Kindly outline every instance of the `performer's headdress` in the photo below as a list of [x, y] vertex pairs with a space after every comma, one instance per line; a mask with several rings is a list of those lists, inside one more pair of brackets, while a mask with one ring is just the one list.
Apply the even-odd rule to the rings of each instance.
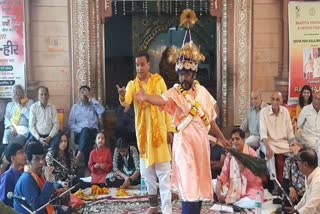
[[182, 27], [186, 28], [186, 31], [182, 45], [182, 46], [179, 50], [178, 48], [173, 46], [170, 51], [168, 61], [176, 64], [175, 68], [176, 72], [177, 72], [184, 69], [188, 70], [192, 70], [193, 72], [197, 72], [198, 68], [198, 65], [199, 61], [204, 61], [205, 59], [204, 55], [201, 54], [200, 50], [193, 42], [191, 38], [191, 33], [190, 29], [198, 20], [194, 11], [190, 9], [185, 9], [181, 15], [180, 18], [180, 27]]

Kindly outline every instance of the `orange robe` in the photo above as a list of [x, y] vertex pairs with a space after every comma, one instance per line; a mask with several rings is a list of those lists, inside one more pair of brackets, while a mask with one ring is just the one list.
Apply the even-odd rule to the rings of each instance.
[[[183, 201], [213, 200], [213, 191], [211, 179], [210, 158], [210, 150], [208, 138], [208, 132], [209, 128], [200, 117], [196, 115], [188, 125], [182, 130], [174, 135], [173, 148], [172, 175], [172, 187], [173, 191], [178, 191]], [[192, 105], [180, 92], [175, 84], [175, 86], [162, 95], [167, 104], [159, 108], [168, 112], [173, 118], [173, 123], [176, 125], [180, 124], [188, 115]], [[199, 102], [203, 111], [206, 112], [210, 121], [214, 120], [216, 118], [215, 105], [216, 101], [204, 87], [199, 84], [195, 84], [193, 88], [188, 91], [188, 93], [195, 101]]]

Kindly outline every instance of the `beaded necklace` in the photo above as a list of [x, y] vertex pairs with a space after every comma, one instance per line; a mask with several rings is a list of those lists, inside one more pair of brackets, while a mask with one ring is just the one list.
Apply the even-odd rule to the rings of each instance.
[[[206, 126], [209, 126], [210, 124], [210, 120], [209, 122], [208, 116], [206, 112], [202, 110], [200, 103], [194, 99], [189, 95], [188, 90], [184, 90], [181, 85], [180, 83], [177, 87], [177, 91], [184, 96], [184, 97], [192, 106], [187, 117], [182, 121], [179, 125], [173, 126], [174, 133], [180, 132], [182, 130], [189, 124], [196, 115], [199, 115], [200, 117], [204, 122]], [[194, 82], [194, 88], [199, 87], [199, 83], [196, 79]]]

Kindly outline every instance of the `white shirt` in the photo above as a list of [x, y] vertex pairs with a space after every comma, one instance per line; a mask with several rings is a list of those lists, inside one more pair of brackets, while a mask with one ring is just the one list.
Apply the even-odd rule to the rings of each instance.
[[253, 106], [251, 106], [247, 116], [243, 122], [242, 123], [240, 127], [244, 132], [246, 132], [248, 128], [249, 130], [250, 135], [252, 135], [260, 137], [260, 123], [260, 113], [261, 109], [269, 105], [263, 102], [262, 102], [260, 106], [260, 107], [257, 108]]
[[306, 145], [307, 146], [313, 148], [311, 149], [316, 149], [316, 143], [320, 138], [320, 110], [318, 113], [315, 109], [311, 103], [303, 108], [299, 116], [297, 124], [298, 128], [302, 128], [303, 129], [302, 136]]
[[288, 111], [285, 107], [281, 106], [278, 115], [274, 114], [272, 110], [272, 105], [265, 107], [261, 110], [260, 115], [260, 139], [267, 139], [271, 147], [276, 154], [281, 154], [289, 152], [289, 141], [293, 139], [294, 135], [290, 115]]
[[316, 214], [320, 213], [320, 169], [318, 166], [307, 178], [305, 182], [306, 184], [306, 190], [302, 198], [299, 203], [295, 206], [295, 209], [301, 214]]
[[261, 139], [266, 139], [281, 140], [285, 139], [288, 140], [294, 137], [292, 125], [289, 112], [288, 111], [285, 107], [281, 106], [278, 115], [274, 114], [272, 110], [272, 106], [271, 105], [262, 109], [260, 113], [260, 133]]
[[39, 140], [40, 136], [38, 135], [48, 135], [53, 138], [57, 133], [59, 128], [57, 113], [55, 106], [49, 103], [47, 105], [45, 108], [41, 105], [40, 101], [38, 101], [31, 106], [29, 118], [29, 128], [32, 135], [38, 140]]

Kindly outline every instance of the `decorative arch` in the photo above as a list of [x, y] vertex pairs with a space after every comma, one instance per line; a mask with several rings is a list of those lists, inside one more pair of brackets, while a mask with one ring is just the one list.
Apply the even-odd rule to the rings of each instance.
[[[220, 115], [222, 119], [222, 126], [228, 128], [239, 125], [246, 115], [250, 101], [251, 79], [251, 51], [252, 41], [251, 37], [252, 19], [252, 0], [216, 0], [212, 3], [218, 2], [218, 9], [222, 4], [222, 17], [217, 19], [219, 19], [217, 27], [217, 59], [218, 83], [217, 99], [220, 109]], [[104, 15], [106, 14], [101, 3], [104, 0], [70, 0], [70, 8], [72, 36], [71, 44], [72, 66], [72, 76], [73, 100], [77, 97], [79, 84], [88, 84], [98, 94], [98, 99], [104, 103], [105, 99], [105, 80], [104, 76], [105, 72], [104, 61]], [[160, 27], [153, 27], [145, 34], [150, 35], [142, 42], [134, 45], [135, 51], [141, 48], [145, 50], [155, 36], [169, 25], [174, 26], [174, 22]], [[133, 35], [133, 41], [137, 39], [138, 34]]]

